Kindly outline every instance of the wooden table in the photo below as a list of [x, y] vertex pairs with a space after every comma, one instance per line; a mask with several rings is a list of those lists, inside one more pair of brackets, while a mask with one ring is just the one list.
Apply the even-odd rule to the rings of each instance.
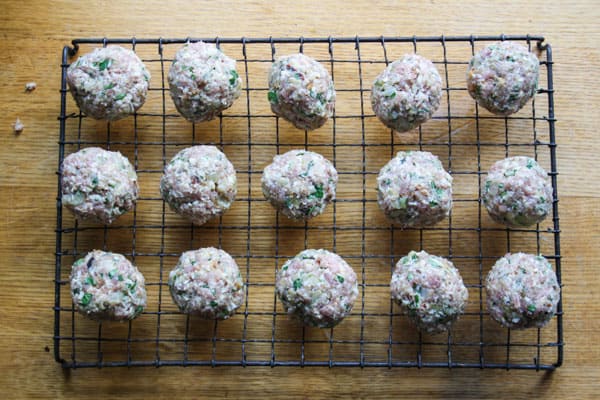
[[[595, 152], [600, 150], [600, 136], [596, 134], [599, 112], [600, 51], [599, 8], [591, 1], [580, 1], [560, 6], [561, 2], [535, 1], [522, 5], [476, 2], [456, 3], [437, 0], [404, 5], [389, 0], [368, 4], [360, 1], [248, 2], [222, 1], [193, 5], [188, 2], [99, 2], [96, 6], [67, 1], [7, 1], [2, 4], [0, 53], [2, 89], [0, 93], [1, 160], [0, 199], [2, 213], [0, 298], [2, 331], [0, 345], [0, 381], [4, 398], [187, 397], [269, 398], [274, 397], [313, 398], [328, 397], [387, 398], [405, 396], [415, 398], [502, 398], [525, 399], [537, 396], [553, 398], [595, 398], [600, 387], [600, 323], [599, 275], [594, 268], [599, 259], [600, 213], [595, 209], [600, 193], [595, 184], [600, 178]], [[210, 37], [319, 36], [438, 35], [501, 34], [543, 34], [554, 49], [560, 207], [562, 236], [565, 355], [564, 365], [552, 374], [529, 371], [418, 369], [273, 368], [263, 367], [89, 369], [65, 371], [53, 360], [52, 346], [53, 321], [56, 169], [58, 131], [60, 58], [62, 47], [76, 37]], [[14, 135], [10, 126], [19, 116], [26, 127], [21, 135]], [[33, 93], [24, 94], [24, 83], [36, 80], [38, 87]]]

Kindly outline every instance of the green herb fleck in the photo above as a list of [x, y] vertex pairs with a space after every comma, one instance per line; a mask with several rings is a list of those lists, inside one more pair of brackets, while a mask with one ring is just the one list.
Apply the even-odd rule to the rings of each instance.
[[430, 206], [433, 207], [438, 206], [439, 203], [436, 201], [435, 200], [431, 200], [429, 203]]
[[108, 275], [110, 279], [114, 278], [117, 274], [117, 270], [115, 269], [110, 271], [109, 271]]
[[142, 313], [144, 311], [144, 307], [142, 306], [137, 306], [136, 309], [135, 313], [138, 315]]
[[108, 90], [113, 88], [117, 85], [113, 82], [110, 83], [104, 86], [104, 90]]
[[415, 294], [414, 299], [414, 305], [418, 307], [418, 305], [420, 301], [420, 296], [417, 294]]
[[123, 281], [124, 279], [123, 275], [119, 274], [118, 277], [118, 281]]
[[97, 186], [98, 184], [98, 179], [95, 175], [92, 179], [92, 184], [93, 186]]
[[322, 199], [324, 195], [323, 189], [323, 185], [321, 184], [317, 185], [314, 185], [316, 191], [311, 194], [311, 197], [315, 197], [319, 199]]
[[414, 277], [412, 273], [409, 273], [407, 276], [407, 280], [409, 281], [413, 280]]
[[77, 260], [76, 260], [74, 264], [74, 266], [78, 266], [83, 264], [85, 260], [85, 258], [81, 258]]
[[82, 306], [86, 306], [90, 303], [92, 298], [92, 294], [88, 293], [86, 293], [82, 298], [80, 302], [80, 303]]
[[337, 280], [341, 283], [344, 283], [344, 279], [345, 280], [343, 276], [339, 275], [336, 276]]
[[286, 271], [288, 269], [288, 265], [284, 265], [282, 268], [283, 271]]
[[303, 285], [302, 284], [302, 280], [300, 278], [293, 280], [293, 288], [296, 290], [300, 289]]
[[278, 104], [278, 98], [277, 94], [273, 91], [269, 91], [268, 94], [268, 98], [269, 102], [274, 104]]
[[213, 300], [214, 301], [210, 301], [210, 305], [212, 308], [216, 308], [218, 305], [218, 303], [217, 302]]
[[513, 170], [509, 170], [504, 173], [504, 176], [507, 177], [514, 176], [516, 173], [516, 169], [511, 169]]
[[130, 292], [133, 292], [135, 289], [137, 285], [137, 281], [132, 282], [134, 283], [128, 284], [127, 285], [127, 286]]
[[120, 100], [124, 99], [126, 96], [126, 94], [124, 93], [120, 93], [122, 94], [117, 94], [119, 95], [115, 96], [115, 100], [119, 101]]
[[239, 76], [236, 70], [232, 70], [230, 71], [231, 77], [229, 80], [230, 85], [235, 85]]
[[85, 283], [92, 286], [96, 286], [96, 282], [94, 281], [93, 277], [90, 276], [86, 277], [85, 282]]
[[390, 92], [392, 93], [386, 95], [387, 98], [391, 99], [395, 98], [396, 94], [395, 90], [394, 92]]
[[399, 199], [398, 197], [398, 208], [401, 209], [405, 209], [407, 208], [408, 198], [404, 197], [400, 197]]
[[531, 159], [530, 158], [527, 162], [526, 168], [530, 169], [534, 167], [534, 163], [535, 161]]
[[106, 58], [108, 59], [105, 59], [101, 62], [98, 65], [100, 71], [102, 71], [108, 68], [109, 68], [112, 63], [112, 59]]
[[412, 260], [413, 261], [417, 261], [418, 259], [418, 254], [415, 252], [413, 251], [409, 253], [409, 255]]
[[536, 306], [533, 304], [531, 304], [527, 306], [527, 310], [532, 313], [536, 311]]

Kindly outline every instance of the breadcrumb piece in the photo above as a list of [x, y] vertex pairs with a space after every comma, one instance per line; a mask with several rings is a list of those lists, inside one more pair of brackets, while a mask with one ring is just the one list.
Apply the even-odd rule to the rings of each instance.
[[18, 116], [14, 124], [13, 125], [14, 132], [15, 134], [19, 134], [23, 131], [25, 126], [22, 123]]
[[26, 92], [31, 92], [35, 90], [37, 86], [38, 85], [34, 82], [29, 82], [25, 84], [25, 88]]

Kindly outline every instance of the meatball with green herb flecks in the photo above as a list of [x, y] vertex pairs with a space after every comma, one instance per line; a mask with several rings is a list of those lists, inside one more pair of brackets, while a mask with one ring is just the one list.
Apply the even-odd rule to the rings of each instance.
[[172, 298], [181, 311], [186, 314], [196, 315], [206, 319], [216, 319], [223, 320], [233, 316], [236, 310], [241, 306], [244, 299], [244, 284], [237, 263], [229, 254], [222, 250], [214, 248], [203, 248], [198, 250], [184, 252], [179, 259], [178, 263], [169, 275], [168, 284]]
[[371, 92], [371, 104], [374, 112], [381, 121], [388, 127], [400, 132], [408, 131], [429, 120], [440, 105], [442, 93], [442, 81], [438, 71], [430, 60], [416, 54], [408, 54], [401, 58], [391, 63], [374, 81]]
[[150, 74], [138, 56], [131, 50], [112, 45], [105, 48], [98, 48], [87, 54], [83, 55], [67, 69], [66, 79], [72, 95], [82, 112], [95, 119], [100, 119], [112, 121], [124, 118], [138, 110], [146, 100], [150, 78]]
[[467, 72], [467, 86], [469, 94], [482, 106], [492, 113], [502, 115], [509, 115], [517, 112], [534, 96], [537, 90], [539, 77], [539, 59], [524, 46], [519, 43], [508, 41], [494, 43], [484, 48], [474, 55], [469, 64]]
[[87, 220], [98, 223], [110, 224], [120, 216], [133, 208], [136, 202], [139, 190], [136, 172], [128, 159], [119, 152], [108, 151], [97, 147], [89, 147], [67, 156], [63, 161], [61, 168], [61, 182], [62, 202], [79, 220]]
[[378, 189], [378, 204], [388, 219], [404, 228], [411, 227], [425, 227], [433, 225], [440, 221], [448, 215], [452, 207], [452, 178], [444, 169], [438, 157], [428, 152], [401, 151], [380, 170], [377, 180]]
[[236, 61], [227, 56], [213, 44], [200, 42], [186, 44], [176, 53], [168, 74], [169, 89], [171, 97], [179, 113], [191, 122], [199, 122], [212, 120], [222, 111], [232, 106], [233, 102], [241, 95], [241, 80], [236, 69]]
[[332, 163], [318, 153], [304, 150], [293, 150], [281, 155], [276, 155], [271, 164], [265, 167], [262, 177], [262, 191], [266, 199], [278, 210], [291, 219], [306, 220], [321, 214], [329, 203], [335, 199], [336, 186], [338, 181], [338, 174]]
[[545, 219], [551, 208], [553, 191], [546, 172], [535, 160], [529, 157], [517, 156], [498, 161], [491, 167], [486, 178], [482, 195], [483, 202], [489, 214], [493, 220], [511, 227], [526, 227], [540, 222]]
[[556, 313], [560, 295], [560, 287], [555, 273], [547, 259], [542, 256], [522, 253], [508, 253], [497, 261], [487, 276], [485, 284], [488, 310], [492, 318], [505, 327], [515, 329], [522, 329], [535, 327], [540, 328], [546, 325]]
[[341, 322], [351, 311], [358, 294], [357, 276], [353, 269], [337, 254], [321, 249], [317, 250], [309, 249], [301, 252], [293, 258], [287, 261], [277, 273], [276, 284], [276, 292], [288, 314], [294, 315], [305, 324], [321, 328], [330, 328]]
[[142, 313], [146, 306], [146, 299], [145, 280], [140, 271], [121, 254], [94, 250], [73, 264], [70, 276], [70, 283], [72, 300], [76, 310], [83, 315], [89, 318], [100, 321], [110, 320], [115, 321], [123, 321], [135, 319]]
[[313, 130], [323, 126], [333, 112], [336, 95], [332, 79], [324, 66], [312, 58], [300, 53], [280, 57], [272, 64], [269, 74], [269, 88], [268, 97], [273, 113], [289, 121], [298, 129]]
[[415, 324], [420, 331], [431, 333], [440, 333], [448, 330], [464, 311], [468, 296], [468, 292], [458, 271], [450, 261], [444, 258], [428, 254], [424, 251], [417, 252], [411, 251], [408, 255], [400, 259], [395, 268], [390, 284], [392, 297], [408, 314], [409, 319]]
[[174, 211], [190, 220], [194, 224], [201, 225], [213, 218], [223, 214], [231, 207], [237, 193], [237, 179], [235, 169], [224, 153], [214, 146], [201, 145], [187, 148], [177, 153], [165, 167], [160, 183], [160, 191], [164, 200], [170, 207]]

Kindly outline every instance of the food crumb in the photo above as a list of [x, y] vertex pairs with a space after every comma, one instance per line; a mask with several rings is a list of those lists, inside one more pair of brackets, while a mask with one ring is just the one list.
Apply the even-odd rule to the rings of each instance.
[[35, 90], [37, 86], [38, 85], [34, 82], [29, 82], [25, 84], [25, 88], [26, 92], [31, 92]]
[[25, 126], [22, 123], [18, 117], [17, 118], [14, 124], [13, 125], [14, 133], [16, 134], [20, 134], [23, 130]]

